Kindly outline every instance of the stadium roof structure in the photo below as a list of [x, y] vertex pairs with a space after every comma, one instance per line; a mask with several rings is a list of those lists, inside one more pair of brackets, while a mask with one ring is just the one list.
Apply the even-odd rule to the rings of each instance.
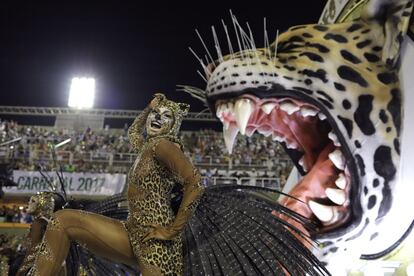
[[[99, 116], [104, 118], [119, 119], [133, 119], [143, 111], [133, 110], [103, 109], [79, 109], [64, 107], [42, 107], [20, 106], [0, 106], [0, 114], [5, 115], [30, 116], [49, 116], [54, 117], [63, 115], [86, 116]], [[213, 122], [217, 120], [208, 112], [202, 113], [191, 112], [183, 119], [189, 121], [196, 121]]]

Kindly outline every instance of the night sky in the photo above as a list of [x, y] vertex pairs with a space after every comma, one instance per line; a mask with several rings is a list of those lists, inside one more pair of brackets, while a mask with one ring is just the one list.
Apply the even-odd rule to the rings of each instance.
[[183, 93], [175, 91], [177, 84], [188, 84], [204, 88], [204, 82], [195, 71], [201, 68], [188, 49], [189, 45], [202, 56], [206, 54], [194, 30], [198, 29], [207, 43], [210, 51], [214, 51], [211, 30], [211, 24], [216, 26], [224, 53], [227, 53], [224, 33], [220, 20], [224, 19], [229, 27], [232, 26], [229, 13], [230, 8], [242, 24], [248, 21], [255, 35], [257, 47], [263, 46], [263, 18], [267, 17], [267, 28], [270, 41], [274, 40], [277, 29], [284, 31], [290, 26], [299, 24], [316, 23], [326, 1], [321, 0], [303, 1], [253, 1], [254, 5], [245, 5], [241, 1], [235, 2], [223, 1], [219, 4], [206, 1], [192, 1], [192, 4], [181, 4], [176, 1], [163, 2], [147, 0], [129, 4], [125, 1], [109, 2], [54, 1], [49, 3], [42, 1], [16, 1], [12, 4], [2, 3], [0, 9], [0, 105], [47, 106], [67, 106], [71, 77], [82, 76], [90, 76], [96, 79], [95, 107], [100, 108], [127, 109], [143, 109], [155, 91], [163, 91], [171, 98], [192, 103], [192, 111], [200, 111], [202, 106]]

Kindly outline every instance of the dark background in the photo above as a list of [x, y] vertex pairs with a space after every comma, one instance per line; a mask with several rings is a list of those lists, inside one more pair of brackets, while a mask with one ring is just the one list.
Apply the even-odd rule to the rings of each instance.
[[201, 67], [188, 49], [189, 45], [202, 56], [206, 54], [194, 30], [197, 28], [207, 43], [210, 51], [215, 53], [210, 26], [215, 24], [224, 54], [228, 52], [221, 19], [224, 19], [228, 27], [232, 26], [229, 10], [231, 9], [241, 23], [249, 22], [255, 36], [257, 46], [263, 46], [263, 18], [267, 17], [267, 27], [270, 42], [274, 40], [277, 28], [282, 32], [292, 25], [316, 23], [326, 1], [321, 0], [303, 1], [274, 1], [234, 2], [225, 2], [193, 1], [190, 5], [176, 1], [163, 2], [155, 1], [140, 1], [133, 4], [123, 1], [104, 2], [56, 1], [52, 2], [36, 1], [26, 1], [2, 2], [0, 9], [0, 105], [37, 106], [59, 106], [66, 107], [71, 79], [76, 76], [90, 76], [96, 79], [95, 107], [100, 108], [127, 109], [143, 109], [155, 91], [163, 91], [168, 97], [192, 103], [192, 111], [200, 111], [204, 107], [182, 92], [175, 92], [177, 84], [187, 84], [204, 88], [204, 82], [196, 72]]

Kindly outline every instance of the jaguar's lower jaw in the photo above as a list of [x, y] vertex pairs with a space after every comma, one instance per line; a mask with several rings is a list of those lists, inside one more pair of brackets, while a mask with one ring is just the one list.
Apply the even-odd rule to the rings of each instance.
[[[319, 233], [331, 230], [343, 224], [349, 217], [348, 207], [349, 201], [347, 197], [348, 191], [345, 186], [344, 190], [340, 188], [335, 183], [339, 173], [343, 173], [345, 178], [349, 179], [346, 173], [340, 172], [329, 158], [329, 155], [335, 147], [330, 142], [320, 154], [317, 160], [310, 170], [288, 193], [293, 198], [285, 197], [280, 200], [280, 203], [292, 210], [293, 210], [305, 217], [317, 222]], [[337, 191], [344, 191], [342, 193]]]

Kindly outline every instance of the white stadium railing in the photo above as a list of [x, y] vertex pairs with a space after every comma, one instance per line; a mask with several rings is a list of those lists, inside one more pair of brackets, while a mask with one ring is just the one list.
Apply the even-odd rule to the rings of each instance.
[[207, 186], [212, 185], [222, 185], [226, 184], [235, 185], [241, 185], [256, 186], [275, 189], [280, 191], [280, 181], [278, 178], [262, 177], [243, 177], [239, 178], [235, 177], [202, 177], [202, 183]]
[[[98, 163], [111, 166], [116, 165], [120, 165], [127, 166], [133, 164], [138, 154], [130, 153], [118, 153], [83, 151], [78, 152], [64, 151], [57, 151], [56, 154], [57, 160], [65, 164], [75, 164], [79, 161], [93, 163]], [[215, 167], [223, 169], [234, 169], [247, 167], [251, 168], [266, 169], [271, 169], [276, 167], [274, 166], [281, 166], [285, 167], [291, 164], [290, 159], [284, 158], [262, 158], [258, 160], [251, 160], [248, 162], [241, 160], [236, 163], [232, 158], [220, 158], [209, 156], [203, 156], [198, 158], [193, 158], [189, 157], [195, 165], [208, 168], [211, 167]], [[18, 151], [7, 150], [3, 151], [0, 151], [0, 159], [5, 159], [9, 160], [13, 159], [17, 161], [42, 162], [48, 162], [53, 160], [51, 152], [43, 150], [32, 150], [28, 152], [19, 153]]]

